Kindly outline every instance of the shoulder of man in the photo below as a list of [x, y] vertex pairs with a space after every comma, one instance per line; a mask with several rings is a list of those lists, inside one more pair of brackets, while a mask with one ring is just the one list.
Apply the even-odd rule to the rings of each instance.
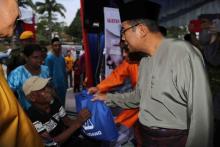
[[169, 48], [170, 49], [171, 49], [172, 54], [175, 54], [183, 57], [187, 55], [190, 56], [198, 55], [198, 53], [200, 57], [201, 55], [200, 51], [196, 48], [192, 47], [194, 46], [189, 43], [185, 41], [177, 39], [173, 39], [172, 41], [171, 39], [169, 46], [168, 44]]

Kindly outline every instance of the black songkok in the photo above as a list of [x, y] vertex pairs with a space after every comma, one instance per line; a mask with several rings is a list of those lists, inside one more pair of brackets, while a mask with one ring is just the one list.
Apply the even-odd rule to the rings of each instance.
[[122, 5], [119, 8], [121, 20], [121, 22], [128, 20], [141, 19], [148, 19], [156, 21], [158, 20], [160, 9], [160, 5], [156, 3], [150, 1], [144, 0], [136, 0], [129, 2]]

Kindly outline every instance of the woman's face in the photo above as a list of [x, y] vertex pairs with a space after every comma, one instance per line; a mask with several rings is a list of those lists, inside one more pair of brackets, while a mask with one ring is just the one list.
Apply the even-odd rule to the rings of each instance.
[[42, 56], [42, 52], [40, 51], [35, 51], [32, 53], [33, 54], [28, 57], [27, 58], [27, 62], [25, 62], [31, 66], [31, 67], [36, 68], [40, 68], [41, 63], [42, 65], [42, 59], [43, 61]]

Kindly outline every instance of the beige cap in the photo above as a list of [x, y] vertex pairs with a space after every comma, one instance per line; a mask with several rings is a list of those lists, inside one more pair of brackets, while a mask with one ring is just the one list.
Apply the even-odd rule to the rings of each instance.
[[26, 83], [24, 83], [22, 88], [24, 92], [24, 93], [26, 96], [30, 94], [31, 92], [40, 90], [44, 88], [47, 84], [51, 78], [49, 78], [45, 79], [37, 76], [33, 76], [31, 77], [24, 82]]

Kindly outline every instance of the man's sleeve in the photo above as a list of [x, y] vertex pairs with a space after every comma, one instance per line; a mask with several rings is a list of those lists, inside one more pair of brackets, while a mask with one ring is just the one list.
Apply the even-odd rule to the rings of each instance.
[[33, 124], [35, 128], [39, 134], [45, 131], [46, 131], [46, 129], [43, 124], [39, 121], [35, 121], [34, 123], [33, 121]]
[[59, 115], [61, 118], [65, 116], [66, 116], [66, 112], [63, 106], [60, 106], [59, 111]]
[[134, 90], [130, 92], [124, 93], [108, 94], [107, 95], [107, 99], [106, 103], [110, 105], [116, 105], [123, 108], [127, 109], [132, 108], [138, 108], [139, 106], [141, 96], [140, 94], [139, 85], [138, 82]]
[[188, 111], [189, 127], [188, 125], [189, 132], [186, 146], [189, 147], [211, 147], [212, 145], [213, 122], [213, 113], [212, 98], [211, 94], [208, 80], [203, 59], [202, 58], [201, 54], [197, 53], [199, 54], [192, 54], [194, 55], [184, 57], [184, 59], [177, 62], [176, 67], [177, 74], [176, 83], [180, 94], [183, 94], [186, 99]]

